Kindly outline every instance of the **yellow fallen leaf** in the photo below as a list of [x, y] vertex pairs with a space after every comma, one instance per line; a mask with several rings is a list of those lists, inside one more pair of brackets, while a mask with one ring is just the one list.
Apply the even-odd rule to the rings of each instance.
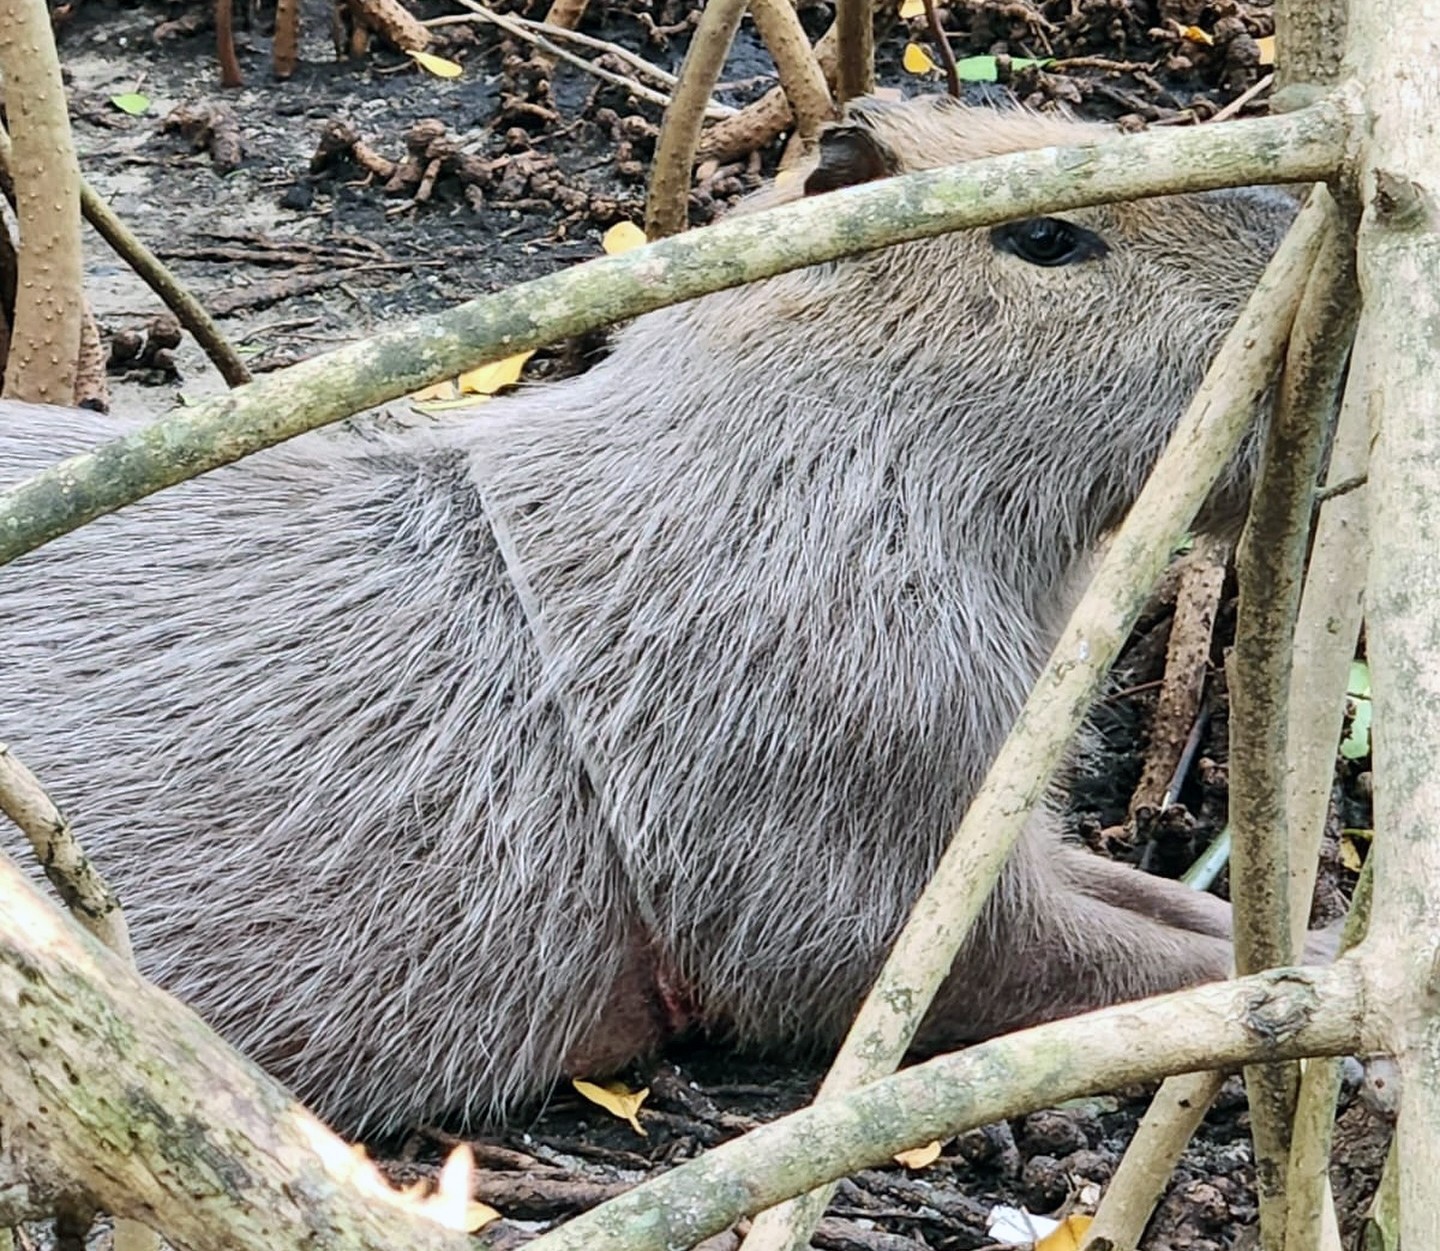
[[897, 1153], [893, 1158], [898, 1163], [909, 1169], [918, 1171], [927, 1167], [937, 1159], [941, 1152], [941, 1142], [937, 1140], [920, 1147]]
[[488, 402], [491, 397], [483, 395], [469, 395], [463, 397], [440, 401], [429, 401], [425, 402], [411, 401], [411, 410], [429, 417], [450, 412], [472, 410]]
[[1363, 863], [1361, 846], [1368, 846], [1373, 835], [1372, 830], [1355, 828], [1343, 830], [1338, 852], [1338, 857], [1343, 867], [1352, 872], [1360, 873]]
[[434, 75], [443, 79], [452, 79], [462, 75], [463, 67], [455, 62], [426, 52], [415, 50], [407, 50], [408, 55], [422, 68]]
[[1255, 40], [1259, 50], [1259, 66], [1269, 66], [1275, 64], [1275, 37], [1271, 35], [1261, 37]]
[[576, 1079], [571, 1082], [576, 1091], [587, 1099], [608, 1111], [613, 1115], [628, 1122], [635, 1131], [643, 1136], [648, 1136], [646, 1131], [640, 1124], [636, 1115], [649, 1093], [648, 1087], [637, 1092], [631, 1091], [621, 1083], [614, 1082], [601, 1085]]
[[447, 380], [422, 389], [412, 394], [410, 398], [415, 401], [421, 402], [432, 401], [447, 401], [455, 399], [458, 393], [455, 382], [451, 380]]
[[1093, 1221], [1093, 1217], [1086, 1214], [1072, 1213], [1053, 1231], [1035, 1243], [1034, 1251], [1078, 1251], [1085, 1233]]
[[476, 368], [460, 375], [455, 382], [461, 394], [469, 395], [492, 396], [505, 387], [514, 385], [519, 379], [524, 365], [533, 354], [533, 349]]
[[901, 0], [899, 8], [899, 16], [903, 19], [910, 19], [918, 17], [925, 13], [924, 0]]
[[1214, 45], [1214, 37], [1203, 29], [1197, 26], [1192, 25], [1186, 27], [1182, 32], [1183, 37], [1188, 40], [1210, 46]]
[[913, 74], [923, 74], [936, 70], [936, 64], [926, 51], [917, 44], [908, 43], [903, 54], [902, 63], [905, 70]]
[[607, 255], [620, 255], [644, 245], [647, 241], [646, 235], [640, 227], [629, 221], [621, 221], [608, 229], [602, 237], [602, 248]]
[[463, 1227], [463, 1233], [474, 1233], [485, 1226], [500, 1218], [500, 1213], [495, 1209], [479, 1201], [472, 1200], [467, 1203]]

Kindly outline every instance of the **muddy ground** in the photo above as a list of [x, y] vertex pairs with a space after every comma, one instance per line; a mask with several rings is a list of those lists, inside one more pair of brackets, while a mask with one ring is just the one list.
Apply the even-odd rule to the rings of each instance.
[[[659, 109], [568, 65], [546, 70], [523, 45], [482, 22], [438, 27], [439, 51], [465, 67], [453, 81], [430, 76], [392, 53], [338, 62], [324, 5], [306, 5], [301, 67], [286, 83], [272, 79], [263, 15], [239, 36], [245, 87], [221, 91], [204, 8], [173, 5], [119, 7], [88, 1], [57, 12], [84, 175], [216, 313], [254, 371], [269, 370], [395, 322], [598, 255], [602, 231], [619, 220], [639, 221]], [[1219, 0], [964, 0], [942, 11], [960, 56], [987, 53], [1058, 60], [974, 91], [1121, 121], [1127, 127], [1197, 123], [1259, 87], [1246, 109], [1263, 109], [1268, 8]], [[808, 1099], [820, 1072], [815, 1058], [738, 1058], [700, 1043], [632, 1076], [653, 1091], [640, 1116], [646, 1137], [563, 1091], [532, 1121], [478, 1146], [483, 1192], [508, 1218], [487, 1237], [504, 1245]], [[1108, 1178], [1146, 1101], [1135, 1089], [961, 1136], [924, 1171], [873, 1170], [845, 1185], [817, 1242], [831, 1251], [909, 1246], [964, 1249], [991, 1245], [985, 1217], [998, 1201], [1046, 1214], [1064, 1210]], [[1243, 1092], [1233, 1079], [1178, 1172], [1146, 1245], [1156, 1251], [1216, 1251], [1254, 1242], [1254, 1181]], [[188, 338], [173, 350], [143, 340], [161, 306], [93, 235], [87, 239], [89, 294], [107, 340], [117, 343], [111, 376], [117, 411], [153, 412], [224, 386]], [[1142, 625], [1114, 694], [1097, 712], [1097, 747], [1085, 759], [1071, 811], [1077, 833], [1093, 843], [1122, 820], [1144, 746], [1169, 621], [1164, 612]], [[1224, 701], [1217, 672], [1205, 738], [1180, 805], [1144, 845], [1106, 848], [1175, 875], [1224, 823]], [[594, 0], [583, 30], [622, 45], [667, 70], [678, 71], [694, 15], [690, 0]], [[1372, 1192], [1387, 1136], [1384, 1124], [1346, 1088], [1334, 1180], [1348, 1233]], [[430, 118], [465, 156], [464, 176], [444, 172], [421, 200], [363, 170], [352, 141], [393, 162], [405, 157], [407, 136]], [[779, 142], [713, 172], [692, 198], [692, 221], [701, 225], [776, 166]], [[716, 98], [740, 106], [774, 85], [772, 66], [746, 22]], [[923, 22], [892, 20], [880, 40], [881, 82], [911, 93], [941, 86], [899, 68], [907, 39], [925, 41]], [[443, 1131], [422, 1126], [407, 1140], [376, 1145], [400, 1177], [431, 1171], [448, 1144]], [[1359, 763], [1345, 780], [1336, 825], [1368, 826]], [[599, 339], [540, 356], [532, 371], [578, 368]], [[801, 16], [814, 36], [829, 24], [830, 5], [802, 0]], [[130, 117], [111, 101], [122, 92], [144, 92], [149, 109]], [[1333, 862], [1325, 879], [1329, 908], [1350, 880]], [[461, 14], [458, 3], [426, 2], [422, 17]], [[539, 1], [500, 5], [503, 11], [543, 17]]]

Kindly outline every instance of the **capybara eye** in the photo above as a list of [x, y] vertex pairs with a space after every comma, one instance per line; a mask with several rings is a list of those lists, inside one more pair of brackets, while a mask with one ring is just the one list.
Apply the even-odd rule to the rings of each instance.
[[1102, 257], [1109, 251], [1108, 246], [1099, 235], [1069, 221], [1051, 217], [1039, 217], [1001, 225], [991, 229], [991, 241], [996, 250], [1010, 253], [1032, 264], [1049, 267], [1059, 266]]

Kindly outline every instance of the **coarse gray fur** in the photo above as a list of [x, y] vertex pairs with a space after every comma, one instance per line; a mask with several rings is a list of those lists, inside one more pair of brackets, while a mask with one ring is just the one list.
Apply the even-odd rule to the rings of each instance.
[[[141, 966], [346, 1130], [505, 1116], [565, 1075], [612, 1071], [692, 1025], [756, 1047], [835, 1045], [1046, 657], [1079, 569], [1129, 505], [1294, 210], [1284, 195], [1243, 190], [1068, 214], [1106, 240], [1105, 256], [1047, 269], [995, 249], [988, 231], [962, 233], [787, 275], [640, 318], [617, 336], [610, 356], [578, 379], [522, 390], [460, 420], [400, 431], [348, 429], [307, 436], [124, 509], [0, 571], [0, 733], [49, 787], [124, 900]], [[1227, 974], [1224, 905], [1065, 846], [1049, 812], [1033, 820], [924, 1031], [928, 1048]], [[1086, 136], [1080, 123], [923, 103], [862, 109], [857, 124], [905, 169]], [[116, 433], [115, 418], [0, 405], [0, 464], [15, 479]], [[1210, 522], [1233, 525], [1250, 474], [1247, 454], [1212, 500]]]

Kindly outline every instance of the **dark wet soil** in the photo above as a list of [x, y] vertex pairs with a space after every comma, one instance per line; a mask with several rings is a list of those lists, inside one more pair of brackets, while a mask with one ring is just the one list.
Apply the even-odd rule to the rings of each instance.
[[[464, 66], [458, 79], [440, 80], [391, 52], [338, 62], [323, 5], [306, 5], [301, 68], [285, 83], [271, 78], [264, 14], [239, 35], [245, 87], [221, 91], [204, 7], [156, 4], [120, 7], [92, 2], [66, 8], [61, 34], [85, 176], [213, 309], [256, 371], [275, 368], [386, 325], [598, 255], [603, 231], [620, 220], [639, 221], [660, 110], [571, 66], [543, 67], [524, 44], [480, 21], [437, 27], [437, 52]], [[1000, 54], [1001, 83], [970, 90], [1143, 126], [1203, 121], [1261, 82], [1270, 8], [1228, 0], [964, 0], [941, 9], [959, 55]], [[530, 1122], [477, 1148], [484, 1192], [508, 1218], [487, 1237], [504, 1245], [808, 1100], [820, 1075], [815, 1066], [739, 1057], [699, 1044], [632, 1078], [653, 1091], [640, 1114], [645, 1136], [565, 1091]], [[997, 1201], [1048, 1214], [1087, 1200], [1110, 1175], [1146, 1102], [1135, 1089], [974, 1132], [948, 1143], [929, 1168], [872, 1170], [845, 1184], [817, 1243], [834, 1251], [919, 1245], [962, 1249], [991, 1245], [985, 1217]], [[1254, 1183], [1243, 1090], [1234, 1078], [1185, 1157], [1145, 1245], [1157, 1251], [1218, 1251], [1254, 1241]], [[1120, 824], [1140, 767], [1168, 627], [1163, 613], [1139, 629], [1117, 695], [1097, 710], [1097, 734], [1076, 778], [1072, 823], [1088, 840]], [[1174, 876], [1217, 834], [1224, 820], [1225, 706], [1219, 664], [1212, 673], [1208, 728], [1179, 805], [1141, 844], [1107, 849]], [[690, 0], [595, 0], [581, 29], [677, 72], [695, 14]], [[189, 339], [157, 360], [114, 362], [115, 407], [153, 412], [223, 385]], [[95, 237], [87, 239], [89, 294], [105, 335], [127, 352], [161, 307]], [[1373, 1189], [1388, 1131], [1347, 1087], [1334, 1180], [1348, 1234]], [[702, 224], [775, 168], [781, 143], [714, 169], [692, 198], [692, 222]], [[740, 107], [774, 85], [773, 68], [746, 21], [725, 72], [718, 102]], [[403, 164], [411, 137], [440, 134], [455, 156], [422, 192], [414, 179], [389, 188], [356, 153]], [[891, 19], [879, 42], [880, 82], [909, 92], [939, 89], [938, 75], [915, 77], [899, 67], [907, 40], [929, 44], [923, 21]], [[442, 1133], [418, 1132], [405, 1142], [382, 1144], [398, 1177], [431, 1170], [448, 1145]], [[1368, 826], [1360, 762], [1342, 782], [1336, 826]], [[1337, 864], [1333, 838], [1322, 910], [1332, 909], [1352, 879]], [[801, 20], [817, 36], [832, 17], [829, 3], [800, 0]], [[537, 361], [535, 369], [574, 368], [593, 343]], [[143, 116], [121, 113], [112, 97], [139, 90], [151, 101]], [[463, 14], [460, 5], [428, 0], [416, 9], [424, 18]], [[1049, 66], [1012, 73], [1006, 57], [1055, 58]], [[502, 11], [541, 18], [543, 2], [499, 5]]]

